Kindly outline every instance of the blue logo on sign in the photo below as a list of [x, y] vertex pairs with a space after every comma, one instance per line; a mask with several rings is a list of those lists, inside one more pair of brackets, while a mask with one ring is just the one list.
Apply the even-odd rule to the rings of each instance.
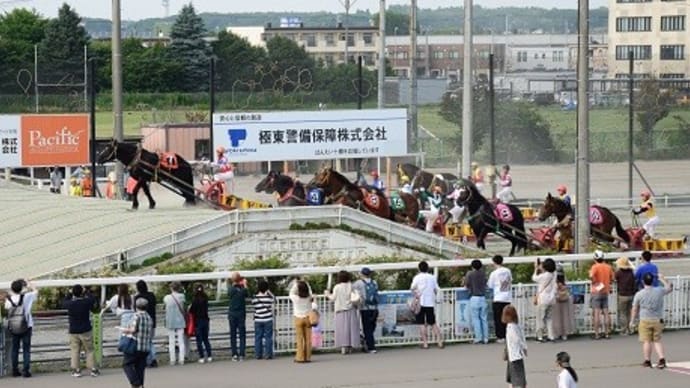
[[245, 140], [247, 137], [247, 133], [246, 129], [229, 129], [227, 132], [230, 142], [231, 146], [234, 147], [239, 147], [240, 145], [240, 141]]

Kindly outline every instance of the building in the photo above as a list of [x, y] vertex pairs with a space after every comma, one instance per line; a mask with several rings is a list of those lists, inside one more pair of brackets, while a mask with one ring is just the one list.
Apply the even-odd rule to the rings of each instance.
[[690, 63], [684, 51], [690, 42], [690, 36], [687, 31], [687, 21], [690, 10], [687, 1], [651, 0], [609, 0], [609, 78], [627, 78], [629, 73], [629, 52], [633, 52], [634, 68], [634, 75], [639, 78], [682, 79], [688, 78], [690, 71]]

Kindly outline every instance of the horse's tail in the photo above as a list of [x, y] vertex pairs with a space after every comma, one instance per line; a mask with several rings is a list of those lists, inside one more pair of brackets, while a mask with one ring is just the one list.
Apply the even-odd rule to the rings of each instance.
[[615, 226], [616, 232], [620, 238], [621, 237], [626, 243], [630, 244], [630, 237], [626, 230], [623, 228], [621, 223], [618, 217], [612, 214], [612, 215], [615, 219]]

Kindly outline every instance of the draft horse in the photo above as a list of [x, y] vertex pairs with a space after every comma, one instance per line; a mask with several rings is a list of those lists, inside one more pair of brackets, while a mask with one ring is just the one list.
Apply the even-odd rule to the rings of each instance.
[[303, 206], [307, 204], [306, 197], [306, 191], [304, 186], [299, 180], [293, 180], [290, 176], [284, 175], [276, 171], [270, 171], [255, 187], [255, 192], [259, 193], [264, 192], [270, 194], [277, 193], [277, 198], [278, 206], [284, 207], [295, 206]]
[[148, 199], [150, 209], [154, 209], [156, 204], [150, 192], [149, 183], [156, 182], [185, 198], [185, 205], [196, 205], [195, 190], [193, 184], [193, 170], [189, 163], [178, 154], [168, 154], [163, 158], [157, 154], [143, 149], [140, 144], [122, 142], [112, 139], [97, 157], [97, 163], [102, 164], [110, 161], [117, 160], [124, 164], [129, 171], [131, 177], [137, 181], [132, 194], [132, 209], [136, 210], [139, 206], [138, 195], [139, 190], [143, 188], [144, 192]]
[[[623, 240], [626, 244], [630, 245], [630, 237], [623, 227], [618, 217], [605, 207], [594, 205], [589, 207], [588, 215], [590, 224], [590, 233], [592, 237], [612, 244], [616, 240], [612, 234], [614, 227], [619, 238]], [[558, 222], [556, 228], [561, 232], [562, 240], [572, 236], [572, 221], [568, 219], [572, 217], [572, 209], [564, 202], [560, 198], [555, 197], [548, 193], [546, 198], [539, 211], [539, 220], [543, 221], [554, 214]]]
[[489, 233], [493, 233], [511, 242], [511, 250], [509, 255], [511, 256], [521, 249], [526, 252], [527, 246], [527, 239], [524, 224], [524, 219], [521, 212], [516, 206], [508, 204], [500, 203], [494, 206], [484, 197], [480, 193], [474, 184], [465, 179], [458, 180], [460, 190], [457, 202], [466, 208], [468, 213], [467, 219], [476, 237], [477, 247], [481, 249], [486, 249], [484, 240]]
[[326, 198], [326, 202], [340, 204], [362, 210], [383, 218], [392, 219], [392, 214], [388, 200], [382, 192], [378, 190], [360, 187], [352, 183], [344, 176], [330, 167], [326, 167], [317, 173], [311, 183], [315, 186], [323, 189]]

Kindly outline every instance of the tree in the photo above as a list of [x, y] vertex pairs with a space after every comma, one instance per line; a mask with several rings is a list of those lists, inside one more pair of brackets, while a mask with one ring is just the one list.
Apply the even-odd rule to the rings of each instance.
[[42, 83], [77, 83], [82, 81], [84, 77], [84, 48], [89, 42], [89, 37], [83, 26], [81, 17], [68, 4], [63, 4], [58, 13], [58, 17], [49, 21], [45, 30], [45, 37], [41, 40], [38, 50], [39, 73], [37, 78]]
[[658, 80], [652, 79], [641, 81], [639, 90], [635, 99], [635, 107], [637, 120], [640, 125], [641, 131], [641, 136], [635, 137], [635, 142], [639, 148], [643, 158], [647, 158], [651, 156], [651, 152], [653, 148], [653, 130], [657, 123], [669, 115], [674, 100], [674, 96], [671, 90], [661, 88]]
[[[356, 64], [341, 64], [332, 66], [319, 68], [316, 76], [317, 82], [316, 89], [320, 91], [324, 91], [328, 93], [329, 103], [341, 103], [356, 102], [358, 98], [357, 82], [358, 78], [358, 69]], [[365, 68], [362, 73], [363, 83], [362, 98], [366, 99], [375, 94], [375, 88], [377, 80], [377, 74]]]
[[277, 91], [288, 92], [300, 90], [311, 90], [313, 87], [313, 77], [315, 69], [315, 61], [308, 54], [305, 49], [292, 40], [281, 36], [276, 36], [267, 42], [267, 47], [269, 66], [271, 76], [270, 85], [266, 85], [267, 87]]
[[[391, 11], [390, 10], [385, 13], [386, 20], [385, 21], [386, 26], [385, 31], [387, 36], [400, 35], [409, 35], [409, 15], [407, 14]], [[371, 18], [374, 26], [379, 27], [379, 13], [374, 13]]]
[[183, 64], [175, 61], [170, 61], [169, 53], [167, 48], [160, 44], [149, 48], [135, 49], [126, 59], [123, 64], [123, 72], [125, 75], [123, 87], [130, 92], [168, 92], [177, 91], [176, 87], [179, 76], [185, 71]]
[[[530, 163], [554, 160], [554, 145], [550, 133], [550, 127], [547, 121], [539, 114], [534, 106], [528, 103], [497, 99], [495, 106], [495, 142], [496, 160], [511, 163]], [[490, 115], [487, 85], [478, 85], [474, 90], [473, 121], [473, 147], [478, 155], [488, 155], [490, 128]], [[443, 98], [440, 114], [447, 120], [455, 123], [461, 127], [462, 123], [462, 105], [461, 90], [454, 93], [447, 93]], [[457, 151], [462, 151], [462, 127], [451, 140], [456, 146]]]
[[0, 15], [0, 93], [18, 93], [25, 92], [24, 88], [29, 88], [28, 78], [26, 83], [19, 85], [17, 79], [19, 70], [33, 70], [33, 63], [34, 45], [39, 43], [43, 38], [47, 20], [33, 10], [16, 9], [11, 12]]
[[240, 89], [245, 90], [250, 87], [251, 82], [262, 82], [258, 69], [267, 62], [267, 52], [262, 48], [253, 46], [246, 40], [230, 32], [222, 31], [218, 35], [218, 40], [212, 44], [213, 53], [217, 60], [216, 70], [219, 81], [219, 89], [227, 91]]
[[183, 72], [179, 75], [177, 82], [177, 89], [183, 91], [201, 91], [207, 89], [208, 82], [209, 60], [210, 50], [204, 38], [206, 31], [203, 21], [197, 14], [191, 3], [182, 8], [172, 27], [171, 34], [171, 44], [169, 48], [170, 60], [182, 64], [183, 68]]

